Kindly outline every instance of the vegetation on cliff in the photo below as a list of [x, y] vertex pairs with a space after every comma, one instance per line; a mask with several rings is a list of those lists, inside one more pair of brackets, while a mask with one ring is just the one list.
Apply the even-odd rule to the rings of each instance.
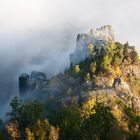
[[130, 46], [127, 41], [124, 45], [118, 42], [114, 43], [115, 42], [111, 42], [107, 48], [108, 49], [101, 48], [98, 46], [94, 46], [93, 44], [89, 44], [88, 46], [90, 57], [86, 58], [85, 61], [84, 61], [77, 65], [73, 66], [73, 68], [74, 72], [78, 74], [88, 80], [91, 81], [93, 80], [93, 75], [105, 75], [109, 76], [109, 75], [113, 76], [113, 75], [117, 76], [121, 76], [121, 69], [122, 69], [126, 66], [136, 64], [139, 62], [139, 57], [137, 51], [136, 51], [134, 46]]

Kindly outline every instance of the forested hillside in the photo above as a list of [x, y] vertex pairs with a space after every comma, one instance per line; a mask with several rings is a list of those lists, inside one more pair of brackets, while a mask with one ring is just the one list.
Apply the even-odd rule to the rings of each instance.
[[[99, 43], [94, 44], [91, 42], [86, 45], [88, 54], [84, 60], [80, 61], [79, 60], [75, 63], [71, 63], [70, 68], [65, 70], [64, 72], [52, 77], [51, 79], [47, 79], [45, 74], [38, 72], [32, 72], [31, 75], [25, 74], [20, 75], [19, 79], [20, 97], [16, 97], [10, 102], [11, 110], [6, 114], [7, 118], [6, 122], [0, 122], [0, 140], [52, 140], [140, 140], [140, 62], [138, 53], [134, 46], [129, 45], [129, 43], [122, 44], [122, 43], [108, 40], [110, 41], [105, 44], [108, 46], [104, 47]], [[75, 60], [75, 56], [73, 60]]]

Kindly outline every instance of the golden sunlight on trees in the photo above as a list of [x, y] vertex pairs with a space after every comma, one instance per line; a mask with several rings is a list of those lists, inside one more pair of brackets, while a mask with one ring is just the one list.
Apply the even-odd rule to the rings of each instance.
[[84, 79], [89, 82], [91, 81], [90, 74], [91, 73], [87, 73]]
[[51, 127], [50, 129], [49, 140], [58, 140], [59, 138], [59, 128], [56, 128], [52, 126]]
[[114, 43], [112, 41], [105, 51], [105, 53], [103, 57], [103, 59], [101, 63], [101, 65], [102, 69], [106, 71], [110, 71], [111, 67], [111, 63], [113, 59], [115, 52], [116, 47]]
[[[26, 139], [29, 140], [58, 140], [59, 134], [59, 129], [54, 127], [50, 125], [47, 119], [43, 120], [40, 120], [40, 118], [30, 130], [30, 128], [26, 128]], [[32, 132], [31, 130], [32, 128]]]
[[81, 112], [82, 110], [81, 116], [82, 114], [82, 117], [88, 118], [92, 115], [95, 114], [95, 110], [94, 107], [96, 104], [95, 105], [95, 101], [96, 100], [92, 99], [84, 103], [83, 104], [82, 108]]
[[[140, 116], [135, 113], [132, 108], [124, 107], [123, 103], [119, 100], [115, 100], [114, 96], [107, 100], [107, 99], [104, 100], [101, 95], [101, 98], [95, 99], [97, 97], [90, 98], [84, 102], [80, 105], [73, 106], [73, 105], [66, 106], [48, 111], [49, 116], [42, 118], [41, 117], [35, 121], [30, 122], [27, 124], [23, 121], [25, 117], [25, 114], [20, 114], [19, 118], [15, 117], [19, 120], [17, 121], [9, 121], [6, 126], [7, 134], [14, 140], [22, 139], [31, 140], [95, 140], [124, 140], [139, 140], [140, 136], [139, 134], [140, 122]], [[29, 103], [36, 106], [40, 106], [40, 104]], [[24, 101], [23, 108], [26, 107]], [[18, 111], [20, 107], [16, 107]], [[13, 112], [14, 114], [17, 112]], [[115, 106], [113, 105], [118, 104]], [[14, 101], [15, 103], [15, 98]]]
[[92, 62], [90, 65], [90, 71], [94, 74], [96, 71], [96, 62]]
[[139, 57], [137, 51], [136, 51], [134, 46], [130, 46], [128, 43], [124, 44], [122, 44], [118, 42], [110, 42], [107, 47], [108, 48], [105, 48], [101, 46], [95, 46], [92, 44], [91, 43], [87, 45], [87, 47], [89, 51], [89, 58], [88, 56], [85, 60], [74, 66], [73, 67], [73, 72], [74, 70], [73, 76], [75, 76], [75, 74], [81, 78], [87, 81], [93, 82], [95, 79], [94, 80], [94, 75], [107, 76], [107, 79], [110, 75], [110, 79], [112, 77], [118, 77], [122, 75], [122, 73], [123, 67], [133, 65], [137, 65], [139, 61]]
[[34, 135], [29, 128], [26, 128], [25, 131], [26, 135], [26, 139], [29, 140], [35, 140]]
[[94, 49], [94, 45], [90, 43], [87, 47], [88, 47], [88, 50], [90, 57], [94, 57], [96, 53]]
[[106, 54], [103, 58], [103, 60], [101, 64], [101, 66], [103, 69], [104, 70], [109, 71], [111, 67], [111, 61], [112, 61], [111, 57], [110, 57], [107, 55]]
[[18, 128], [19, 126], [17, 122], [18, 121], [13, 121], [15, 122], [11, 122], [6, 125], [6, 129], [8, 133], [11, 137], [12, 138], [14, 139], [12, 140], [15, 140], [19, 138], [20, 138], [20, 133]]
[[80, 71], [80, 66], [79, 65], [75, 65], [74, 67], [74, 71], [75, 73], [79, 73]]

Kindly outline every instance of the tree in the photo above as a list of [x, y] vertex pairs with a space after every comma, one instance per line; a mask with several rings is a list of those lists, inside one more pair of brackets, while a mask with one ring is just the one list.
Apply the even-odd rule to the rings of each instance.
[[56, 128], [52, 126], [51, 127], [50, 129], [49, 140], [58, 140], [59, 138], [59, 128], [58, 127]]
[[124, 48], [123, 44], [122, 44], [118, 42], [115, 43], [116, 47], [115, 52], [113, 59], [113, 64], [118, 65], [120, 65], [121, 64], [124, 57], [123, 51], [124, 53]]
[[92, 114], [89, 119], [86, 120], [85, 126], [84, 128], [86, 136], [86, 139], [93, 139], [108, 140], [110, 139], [112, 127], [113, 127], [114, 121], [115, 120], [111, 111], [111, 108], [109, 107], [107, 107], [100, 103], [97, 103], [94, 107], [95, 113]]
[[94, 45], [91, 43], [89, 44], [88, 45], [88, 51], [91, 58], [95, 58], [94, 57], [96, 53], [94, 49]]
[[12, 109], [13, 110], [9, 112], [6, 114], [10, 117], [10, 121], [14, 121], [19, 119], [19, 115], [21, 112], [21, 108], [20, 110], [21, 104], [21, 99], [20, 101], [18, 97], [14, 97], [11, 103], [10, 104], [10, 105]]
[[55, 126], [59, 126], [59, 138], [62, 140], [75, 140], [73, 139], [78, 140], [82, 140], [82, 136], [81, 129], [82, 121], [80, 109], [78, 107], [74, 107], [68, 106], [67, 107], [59, 109], [60, 110], [54, 110], [50, 118], [50, 122]]
[[12, 122], [6, 125], [6, 129], [8, 133], [13, 139], [14, 140], [21, 138], [20, 137], [20, 133], [18, 128], [19, 126], [17, 121], [13, 121], [15, 122]]
[[80, 66], [79, 65], [75, 65], [74, 67], [74, 71], [76, 74], [80, 72]]
[[131, 58], [133, 62], [133, 63], [137, 63], [139, 60], [139, 56], [137, 52], [136, 51], [135, 49], [134, 52], [133, 50], [131, 54]]
[[129, 48], [129, 43], [127, 41], [124, 45], [124, 53], [123, 51], [124, 57], [126, 57], [130, 54], [128, 54], [129, 50], [130, 46]]
[[92, 99], [88, 100], [88, 101], [83, 103], [81, 110], [81, 116], [87, 119], [88, 118], [90, 118], [90, 116], [96, 113], [95, 110], [95, 108], [94, 108], [96, 104], [94, 99]]
[[35, 140], [35, 138], [33, 132], [30, 132], [32, 131], [28, 128], [26, 128], [25, 131], [26, 135], [26, 139], [29, 140]]
[[116, 51], [116, 47], [117, 48], [114, 42], [111, 42], [107, 48], [105, 52], [105, 54], [109, 56], [111, 59], [113, 57]]
[[96, 62], [92, 62], [90, 65], [90, 70], [92, 73], [93, 75], [96, 71]]
[[30, 130], [30, 128], [26, 128], [26, 139], [29, 140], [58, 140], [59, 133], [59, 129], [54, 127], [50, 125], [47, 119], [41, 120], [39, 119], [33, 126]]
[[102, 62], [101, 63], [101, 68], [106, 71], [109, 71], [111, 67], [111, 63], [112, 59], [113, 58], [109, 57], [110, 56], [106, 54], [103, 58]]
[[43, 104], [41, 102], [37, 101], [33, 101], [27, 100], [23, 102], [16, 97], [15, 97], [10, 104], [12, 108], [12, 110], [6, 114], [10, 117], [10, 122], [16, 121], [18, 125], [18, 127], [21, 133], [22, 137], [24, 137], [25, 133], [25, 128], [29, 128], [32, 127], [35, 122], [39, 119], [43, 118]]
[[85, 80], [89, 82], [91, 81], [90, 74], [91, 73], [87, 73], [85, 77]]
[[109, 72], [111, 68], [111, 64], [113, 60], [114, 54], [115, 56], [115, 51], [116, 47], [114, 43], [115, 42], [111, 42], [105, 51], [101, 62], [101, 69], [106, 72]]
[[[139, 56], [137, 52], [138, 51], [136, 51], [134, 46], [130, 46], [128, 42], [124, 44], [124, 50], [123, 55], [124, 53], [124, 59], [128, 59], [126, 60], [130, 59], [131, 59], [131, 64], [132, 63], [137, 63], [139, 60]], [[129, 60], [129, 61], [130, 61], [130, 60]]]
[[128, 123], [128, 127], [129, 131], [128, 134], [129, 132], [129, 140], [139, 140], [140, 138], [140, 130], [139, 132], [140, 128], [140, 115], [137, 115], [135, 111], [131, 108], [129, 107], [125, 107], [124, 112], [125, 110], [125, 118]]

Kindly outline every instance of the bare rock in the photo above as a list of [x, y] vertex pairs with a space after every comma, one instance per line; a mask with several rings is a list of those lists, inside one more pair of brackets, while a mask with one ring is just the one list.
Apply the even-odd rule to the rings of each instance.
[[29, 75], [26, 73], [22, 73], [19, 77], [19, 90], [20, 94], [26, 93], [28, 91], [28, 87]]
[[93, 44], [93, 46], [97, 46], [96, 45], [100, 46], [99, 52], [101, 49], [102, 48], [106, 49], [108, 45], [109, 42], [113, 42], [115, 41], [114, 36], [114, 31], [112, 27], [113, 26], [108, 25], [95, 29], [91, 29], [90, 32], [81, 34], [78, 34], [77, 39], [77, 44], [75, 49], [73, 53], [71, 54], [70, 55], [70, 63], [72, 64], [76, 64], [84, 60], [89, 57], [89, 51], [88, 46], [89, 44]]
[[129, 95], [131, 95], [131, 91], [129, 86], [125, 81], [120, 78], [115, 78], [112, 86], [113, 86], [113, 88], [117, 91], [121, 93], [125, 93]]
[[34, 92], [38, 91], [42, 91], [42, 90], [45, 86], [46, 88], [48, 84], [48, 80], [46, 78], [46, 74], [45, 74], [41, 72], [33, 71], [32, 73], [31, 71], [30, 77], [28, 74], [24, 73], [19, 76], [19, 91], [21, 95], [25, 94], [29, 92], [36, 91]]
[[30, 76], [30, 80], [42, 80], [40, 81], [46, 80], [46, 74], [42, 73], [43, 72], [34, 71], [32, 72], [31, 72]]

